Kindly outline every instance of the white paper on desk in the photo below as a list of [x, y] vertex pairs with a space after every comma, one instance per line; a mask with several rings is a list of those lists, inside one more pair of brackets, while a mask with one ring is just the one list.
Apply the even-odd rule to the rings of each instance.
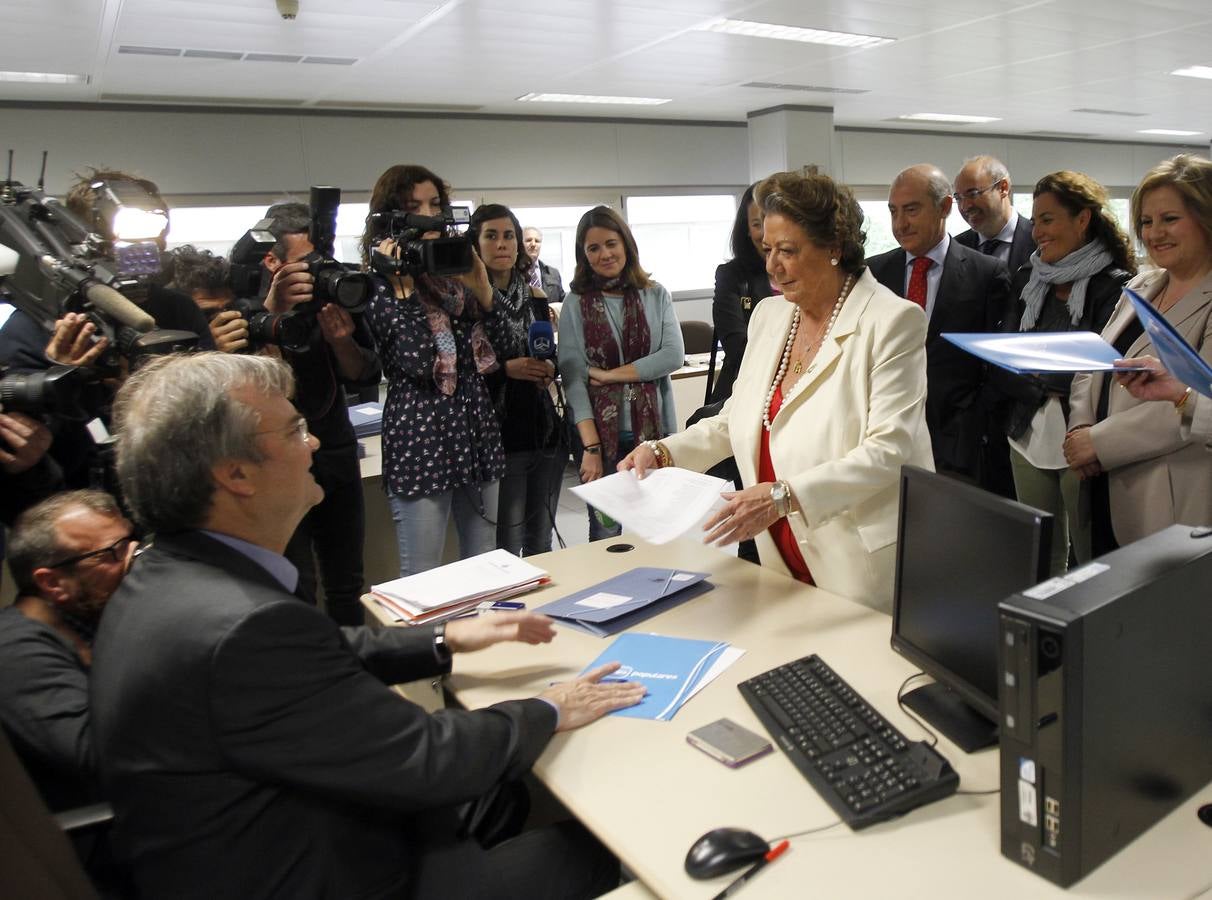
[[[684, 535], [701, 539], [701, 525], [712, 512], [724, 503], [719, 493], [732, 488], [729, 481], [676, 467], [668, 467], [650, 471], [642, 481], [632, 471], [620, 472], [571, 488], [573, 492], [588, 504], [598, 509], [650, 544], [663, 544]], [[698, 525], [698, 533], [691, 532]]]
[[406, 603], [410, 610], [424, 611], [471, 599], [497, 599], [500, 592], [517, 588], [523, 585], [536, 584], [548, 574], [543, 570], [501, 548], [419, 573], [372, 586], [372, 590]]
[[687, 700], [693, 697], [734, 663], [744, 654], [745, 650], [730, 645], [718, 656], [713, 664], [704, 674], [687, 696]]

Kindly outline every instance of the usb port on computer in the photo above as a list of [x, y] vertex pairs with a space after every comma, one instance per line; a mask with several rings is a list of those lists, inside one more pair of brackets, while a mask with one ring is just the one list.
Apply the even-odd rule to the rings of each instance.
[[1044, 818], [1044, 826], [1046, 832], [1053, 833], [1058, 833], [1060, 829], [1059, 818], [1054, 815], [1046, 814]]
[[1056, 798], [1045, 796], [1045, 812], [1059, 817], [1060, 811], [1060, 803]]

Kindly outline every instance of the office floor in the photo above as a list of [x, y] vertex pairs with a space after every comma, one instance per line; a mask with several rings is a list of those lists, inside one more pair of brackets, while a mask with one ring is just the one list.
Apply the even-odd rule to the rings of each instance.
[[[576, 465], [570, 461], [565, 471], [557, 509], [555, 526], [566, 547], [588, 543], [588, 521], [585, 503], [569, 489], [581, 483]], [[553, 534], [553, 549], [560, 549], [559, 539]]]

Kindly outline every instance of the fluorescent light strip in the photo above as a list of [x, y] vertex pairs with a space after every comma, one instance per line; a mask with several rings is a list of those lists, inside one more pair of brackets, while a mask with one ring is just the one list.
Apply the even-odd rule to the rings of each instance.
[[1212, 66], [1204, 66], [1196, 65], [1175, 70], [1170, 73], [1172, 75], [1208, 79], [1212, 79]]
[[1183, 137], [1184, 136], [1197, 136], [1203, 132], [1197, 131], [1183, 130], [1163, 129], [1146, 129], [1144, 130], [1139, 130], [1138, 133], [1151, 135]]
[[894, 42], [894, 39], [868, 35], [797, 27], [726, 18], [713, 20], [697, 26], [696, 30], [772, 39], [785, 40], [854, 48], [864, 48], [875, 47]]
[[923, 121], [958, 124], [983, 124], [1002, 120], [997, 117], [973, 116], [952, 114], [919, 113], [899, 116], [899, 120]]
[[632, 105], [659, 105], [671, 102], [671, 98], [656, 98], [590, 95], [551, 93], [529, 93], [517, 98], [518, 101], [527, 102], [582, 103]]
[[0, 82], [32, 83], [39, 84], [88, 84], [91, 76], [78, 74], [7, 71], [0, 71]]

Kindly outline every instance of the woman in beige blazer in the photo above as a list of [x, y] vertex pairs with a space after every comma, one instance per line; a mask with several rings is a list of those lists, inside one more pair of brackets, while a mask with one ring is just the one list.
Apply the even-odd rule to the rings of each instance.
[[723, 495], [728, 503], [708, 526], [707, 542], [724, 544], [755, 537], [762, 564], [886, 612], [891, 609], [900, 465], [908, 463], [932, 469], [932, 453], [924, 416], [926, 390], [925, 317], [921, 309], [880, 285], [864, 267], [862, 213], [849, 188], [819, 174], [780, 173], [761, 182], [754, 194], [763, 212], [768, 272], [785, 296], [765, 298], [753, 313], [748, 330], [748, 347], [731, 396], [719, 414], [669, 438], [640, 445], [618, 467], [639, 473], [666, 464], [702, 471], [732, 454], [736, 459], [744, 489]]
[[[1077, 375], [1071, 388], [1069, 430], [1063, 447], [1068, 464], [1091, 484], [1092, 551], [1096, 557], [1175, 523], [1198, 525], [1212, 523], [1212, 458], [1203, 440], [1193, 439], [1189, 420], [1184, 426], [1183, 413], [1191, 395], [1185, 391], [1177, 402], [1139, 399], [1103, 373]], [[1150, 170], [1134, 193], [1131, 206], [1134, 229], [1157, 268], [1136, 277], [1127, 286], [1150, 301], [1203, 357], [1212, 361], [1212, 203], [1212, 161], [1182, 153]], [[1153, 347], [1126, 298], [1121, 299], [1102, 334], [1126, 359], [1147, 355]]]

